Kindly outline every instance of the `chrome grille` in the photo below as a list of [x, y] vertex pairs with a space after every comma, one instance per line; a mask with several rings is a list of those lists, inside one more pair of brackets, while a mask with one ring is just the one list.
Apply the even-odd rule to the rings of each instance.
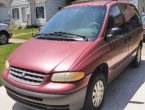
[[10, 67], [9, 76], [10, 78], [14, 80], [25, 84], [32, 85], [40, 85], [43, 80], [44, 80], [45, 76], [44, 74], [43, 76], [43, 74], [30, 71], [23, 69], [16, 68], [14, 67]]

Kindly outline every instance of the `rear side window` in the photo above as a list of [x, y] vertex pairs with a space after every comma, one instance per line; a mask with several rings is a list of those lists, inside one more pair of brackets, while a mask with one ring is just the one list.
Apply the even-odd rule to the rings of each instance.
[[131, 5], [128, 5], [122, 4], [121, 3], [120, 8], [122, 12], [123, 18], [124, 16], [125, 26], [125, 30], [127, 33], [130, 32], [135, 29], [139, 28], [141, 25], [141, 21], [140, 16], [135, 7]]

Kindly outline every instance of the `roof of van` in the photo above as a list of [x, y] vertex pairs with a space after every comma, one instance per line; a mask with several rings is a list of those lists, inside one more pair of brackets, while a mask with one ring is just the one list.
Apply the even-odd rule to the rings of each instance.
[[[104, 6], [118, 3], [127, 3], [127, 2], [116, 1], [106, 0], [102, 1], [104, 0], [101, 1], [89, 2], [80, 3], [76, 4], [74, 4], [66, 7], [70, 7], [83, 6]], [[128, 4], [129, 4], [130, 3], [128, 3]]]

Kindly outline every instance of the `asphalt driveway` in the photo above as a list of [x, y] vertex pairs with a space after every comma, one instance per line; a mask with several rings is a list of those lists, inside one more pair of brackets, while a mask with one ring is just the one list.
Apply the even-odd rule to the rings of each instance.
[[[105, 103], [102, 110], [145, 110], [145, 45], [143, 49], [142, 61], [140, 67], [135, 69], [131, 67], [129, 67], [116, 79], [108, 86], [108, 90], [106, 96]], [[17, 103], [7, 96], [4, 87], [0, 87], [0, 110], [31, 110]]]

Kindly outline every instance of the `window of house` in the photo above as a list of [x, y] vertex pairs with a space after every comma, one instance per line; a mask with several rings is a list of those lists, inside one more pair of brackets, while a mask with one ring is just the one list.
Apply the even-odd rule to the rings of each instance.
[[36, 7], [36, 18], [45, 18], [44, 15], [44, 7]]
[[16, 19], [19, 19], [19, 9], [18, 8], [14, 8], [13, 10], [12, 8], [12, 17]]

